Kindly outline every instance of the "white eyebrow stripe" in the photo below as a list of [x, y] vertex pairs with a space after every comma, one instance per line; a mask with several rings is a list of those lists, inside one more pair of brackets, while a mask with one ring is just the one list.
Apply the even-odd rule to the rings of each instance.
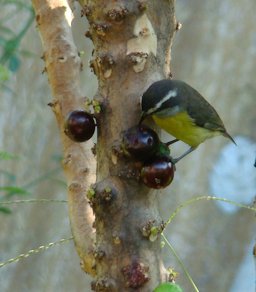
[[163, 103], [170, 99], [170, 98], [178, 96], [177, 95], [177, 88], [176, 88], [172, 90], [171, 90], [157, 103], [156, 104], [153, 108], [150, 109], [146, 112], [149, 114], [155, 111], [161, 107]]

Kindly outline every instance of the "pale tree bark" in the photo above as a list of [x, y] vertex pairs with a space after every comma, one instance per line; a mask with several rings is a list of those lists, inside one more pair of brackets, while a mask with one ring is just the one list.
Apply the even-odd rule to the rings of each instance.
[[[46, 69], [52, 89], [54, 100], [51, 105], [56, 115], [62, 138], [64, 153], [64, 167], [69, 187], [69, 214], [77, 251], [82, 261], [83, 269], [95, 278], [92, 284], [92, 289], [98, 291], [123, 291], [138, 288], [142, 291], [151, 291], [161, 282], [167, 280], [168, 276], [160, 256], [160, 236], [153, 241], [149, 240], [151, 227], [156, 227], [161, 232], [163, 226], [157, 204], [156, 193], [141, 185], [138, 180], [136, 164], [119, 155], [118, 147], [124, 131], [138, 122], [140, 116], [139, 97], [151, 82], [170, 76], [170, 52], [172, 40], [176, 27], [174, 12], [174, 1], [81, 1], [83, 14], [89, 19], [90, 28], [86, 35], [92, 39], [95, 49], [91, 65], [98, 78], [99, 86], [95, 99], [101, 104], [101, 111], [97, 118], [97, 127], [98, 135], [96, 151], [97, 163], [97, 174], [95, 183], [94, 170], [95, 159], [90, 151], [91, 142], [80, 144], [71, 142], [64, 134], [63, 130], [65, 117], [69, 111], [82, 107], [83, 99], [79, 89], [80, 58], [74, 45], [71, 30], [72, 13], [67, 1], [33, 0], [37, 23], [44, 43]], [[86, 192], [93, 182], [94, 195], [90, 201], [95, 217], [96, 239], [92, 225], [92, 213], [86, 198]]]
[[71, 29], [71, 23], [73, 18], [73, 14], [67, 2], [68, 1], [35, 1], [33, 3], [36, 14], [36, 20], [42, 39], [44, 47], [44, 59], [49, 80], [54, 98], [53, 102], [50, 104], [56, 116], [63, 144], [64, 157], [63, 162], [63, 167], [67, 178], [68, 188], [68, 202], [71, 227], [77, 251], [81, 259], [81, 264], [86, 272], [93, 274], [93, 269], [92, 269], [94, 258], [92, 254], [94, 238], [94, 232], [92, 225], [94, 218], [92, 211], [86, 199], [86, 191], [95, 180], [95, 159], [91, 151], [93, 144], [90, 142], [82, 144], [72, 142], [64, 133], [64, 121], [66, 116], [70, 111], [83, 107], [83, 98], [79, 86], [79, 78], [81, 63], [77, 50], [74, 44]]

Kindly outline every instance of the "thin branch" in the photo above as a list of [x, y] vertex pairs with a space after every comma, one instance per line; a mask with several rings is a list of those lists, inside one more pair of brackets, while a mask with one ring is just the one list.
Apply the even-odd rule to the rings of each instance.
[[184, 264], [183, 263], [179, 256], [171, 244], [168, 240], [163, 233], [161, 234], [164, 240], [177, 260], [179, 263], [184, 272], [188, 278], [193, 287], [196, 292], [200, 292], [199, 291], [193, 280]]
[[234, 205], [238, 207], [243, 208], [256, 212], [256, 208], [254, 207], [248, 206], [234, 201], [223, 198], [216, 197], [212, 196], [199, 196], [183, 202], [176, 208], [167, 221], [165, 225], [165, 227], [170, 224], [179, 212], [185, 207], [195, 203], [199, 201], [205, 200], [208, 201], [212, 200], [215, 201], [220, 201]]
[[21, 200], [5, 201], [0, 201], [0, 205], [9, 205], [14, 204], [31, 203], [67, 203], [67, 200], [50, 199], [24, 199], [26, 200]]
[[73, 237], [69, 237], [69, 238], [62, 239], [55, 242], [50, 243], [42, 246], [37, 247], [39, 248], [32, 249], [30, 250], [26, 253], [21, 254], [15, 257], [3, 262], [0, 262], [0, 268], [1, 268], [7, 265], [12, 263], [17, 262], [30, 256], [31, 255], [36, 254], [40, 252], [48, 250], [48, 249], [57, 245], [65, 243], [71, 240], [73, 240]]

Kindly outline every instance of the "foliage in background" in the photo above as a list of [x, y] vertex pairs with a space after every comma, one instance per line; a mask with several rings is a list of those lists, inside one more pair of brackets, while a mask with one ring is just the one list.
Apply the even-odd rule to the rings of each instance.
[[[19, 68], [21, 63], [20, 56], [23, 55], [30, 56], [32, 52], [25, 51], [20, 49], [20, 45], [21, 41], [28, 30], [30, 26], [34, 20], [34, 14], [31, 6], [24, 1], [6, 0], [4, 1], [0, 1], [1, 9], [3, 9], [3, 5], [8, 6], [5, 15], [0, 18], [0, 88], [2, 88], [5, 82], [10, 78], [11, 74], [16, 72]], [[19, 13], [24, 12], [27, 19], [24, 26], [16, 30], [19, 32], [15, 32], [8, 27], [8, 22]]]
[[16, 155], [14, 155], [5, 151], [0, 151], [0, 175], [4, 177], [6, 184], [0, 187], [0, 212], [7, 214], [11, 214], [11, 209], [3, 206], [1, 206], [1, 201], [7, 201], [14, 197], [23, 198], [32, 194], [28, 189], [46, 180], [50, 180], [62, 185], [66, 188], [65, 182], [55, 177], [61, 172], [60, 162], [61, 157], [57, 157], [53, 156], [52, 160], [54, 160], [58, 163], [56, 167], [37, 177], [28, 182], [24, 183], [24, 185], [20, 186], [16, 186], [16, 182], [17, 176], [13, 173], [7, 170], [3, 165], [4, 161], [9, 160], [15, 160], [20, 158]]
[[[0, 89], [9, 89], [4, 82], [8, 81], [12, 74], [15, 74], [21, 65], [21, 56], [32, 56], [32, 53], [21, 48], [21, 42], [34, 20], [34, 12], [29, 1], [15, 0], [0, 0], [1, 9], [5, 12], [1, 14], [0, 21]], [[59, 156], [58, 159], [58, 166], [52, 170], [49, 170], [47, 173], [43, 174], [22, 186], [17, 186], [17, 175], [6, 169], [4, 163], [8, 160], [17, 160], [19, 157], [8, 152], [0, 150], [0, 176], [4, 179], [4, 184], [0, 186], [0, 202], [9, 200], [14, 197], [22, 198], [31, 194], [28, 189], [33, 186], [44, 180], [51, 178], [55, 175], [60, 172], [59, 161]], [[10, 28], [9, 24], [11, 20], [19, 14], [24, 16], [24, 22], [14, 31]], [[11, 214], [11, 209], [0, 205], [0, 213]], [[53, 161], [57, 159], [53, 157]]]

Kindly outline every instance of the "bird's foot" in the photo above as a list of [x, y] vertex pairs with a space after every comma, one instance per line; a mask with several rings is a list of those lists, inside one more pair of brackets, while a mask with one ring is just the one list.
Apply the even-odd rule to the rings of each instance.
[[170, 141], [166, 143], [165, 142], [166, 146], [170, 146], [170, 145], [175, 143], [179, 141], [179, 139], [175, 139], [171, 141]]

